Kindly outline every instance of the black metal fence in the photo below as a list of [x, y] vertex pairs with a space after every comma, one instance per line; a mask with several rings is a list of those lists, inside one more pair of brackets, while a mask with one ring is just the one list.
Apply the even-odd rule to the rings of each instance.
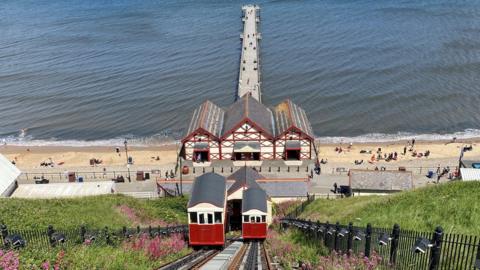
[[392, 229], [382, 228], [375, 228], [368, 224], [366, 228], [353, 226], [353, 224], [345, 225], [314, 222], [300, 219], [286, 218], [281, 220], [283, 228], [291, 227], [296, 228], [307, 234], [310, 241], [321, 241], [329, 250], [345, 254], [362, 254], [369, 258], [375, 251], [382, 259], [382, 264], [385, 268], [406, 269], [427, 269], [431, 270], [444, 269], [480, 269], [480, 237], [455, 234], [445, 234], [441, 227], [437, 227], [434, 232], [421, 232], [401, 229], [397, 224]]
[[1, 247], [8, 249], [15, 249], [28, 247], [31, 248], [44, 248], [60, 246], [66, 248], [81, 244], [94, 245], [113, 245], [118, 244], [125, 240], [136, 236], [140, 236], [145, 234], [152, 238], [158, 236], [168, 236], [172, 234], [183, 234], [186, 240], [188, 236], [188, 226], [184, 225], [165, 227], [154, 227], [140, 228], [142, 227], [130, 228], [124, 227], [120, 229], [110, 229], [107, 227], [101, 229], [97, 228], [90, 228], [83, 226], [71, 229], [54, 229], [53, 226], [49, 226], [44, 230], [18, 230], [10, 229], [4, 224], [0, 224], [0, 233]]

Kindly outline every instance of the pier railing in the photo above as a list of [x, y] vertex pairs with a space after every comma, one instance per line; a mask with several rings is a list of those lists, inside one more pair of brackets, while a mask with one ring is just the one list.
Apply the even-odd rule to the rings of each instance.
[[347, 225], [325, 223], [309, 221], [301, 219], [286, 218], [281, 220], [282, 228], [295, 228], [304, 233], [311, 242], [322, 244], [332, 252], [341, 255], [348, 255], [355, 254], [367, 257], [371, 257], [374, 253], [382, 258], [381, 264], [390, 269], [427, 269], [431, 270], [444, 269], [480, 269], [480, 237], [476, 236], [456, 234], [446, 234], [441, 227], [437, 227], [433, 232], [423, 232], [400, 229], [397, 224], [390, 228], [375, 228], [369, 224], [365, 227], [353, 226], [352, 222]]

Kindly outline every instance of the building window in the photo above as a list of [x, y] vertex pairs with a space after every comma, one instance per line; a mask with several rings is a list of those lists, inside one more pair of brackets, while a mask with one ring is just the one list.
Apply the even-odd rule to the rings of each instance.
[[265, 223], [266, 221], [266, 215], [262, 215], [262, 222]]
[[244, 223], [248, 223], [249, 219], [249, 216], [248, 215], [244, 215], [243, 217], [243, 221]]
[[252, 216], [250, 218], [250, 223], [255, 223], [255, 218], [256, 217]]
[[215, 223], [217, 224], [221, 224], [222, 222], [222, 212], [216, 212], [214, 213], [215, 215]]
[[191, 212], [189, 213], [190, 215], [190, 223], [196, 224], [198, 221], [197, 216], [197, 212]]
[[204, 215], [206, 214], [199, 214], [199, 224], [205, 224], [205, 216]]
[[208, 215], [208, 224], [213, 224], [213, 214], [211, 213], [206, 214]]
[[260, 216], [257, 216], [256, 219], [256, 223], [260, 223], [261, 221], [261, 220]]

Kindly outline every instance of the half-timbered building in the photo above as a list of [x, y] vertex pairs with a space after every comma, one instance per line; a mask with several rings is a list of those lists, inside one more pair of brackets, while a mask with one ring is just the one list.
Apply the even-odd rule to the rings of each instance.
[[221, 159], [220, 144], [220, 139], [225, 115], [225, 111], [208, 100], [198, 107], [194, 112], [188, 129], [187, 136], [183, 138], [182, 142], [183, 144], [184, 157], [186, 160], [190, 160], [198, 162], [202, 162]]
[[309, 121], [304, 110], [289, 100], [286, 100], [276, 106], [274, 110], [275, 118], [275, 130], [276, 134], [275, 145], [275, 159], [295, 160], [312, 159], [312, 145], [314, 138], [313, 132]]
[[313, 144], [314, 137], [310, 123], [304, 110], [289, 100], [284, 101], [272, 109], [268, 108], [250, 95], [245, 95], [225, 110], [208, 101], [204, 103], [194, 111], [187, 133], [183, 140], [183, 155], [186, 160], [191, 160], [195, 162], [202, 162], [216, 160], [303, 160], [312, 158]]

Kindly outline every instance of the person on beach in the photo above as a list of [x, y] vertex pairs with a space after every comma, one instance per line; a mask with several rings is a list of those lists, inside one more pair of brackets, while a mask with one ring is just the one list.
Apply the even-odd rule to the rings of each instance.
[[415, 142], [415, 138], [412, 139], [412, 144], [411, 145], [413, 149]]
[[403, 151], [403, 155], [406, 155], [407, 148], [408, 147], [404, 146]]

